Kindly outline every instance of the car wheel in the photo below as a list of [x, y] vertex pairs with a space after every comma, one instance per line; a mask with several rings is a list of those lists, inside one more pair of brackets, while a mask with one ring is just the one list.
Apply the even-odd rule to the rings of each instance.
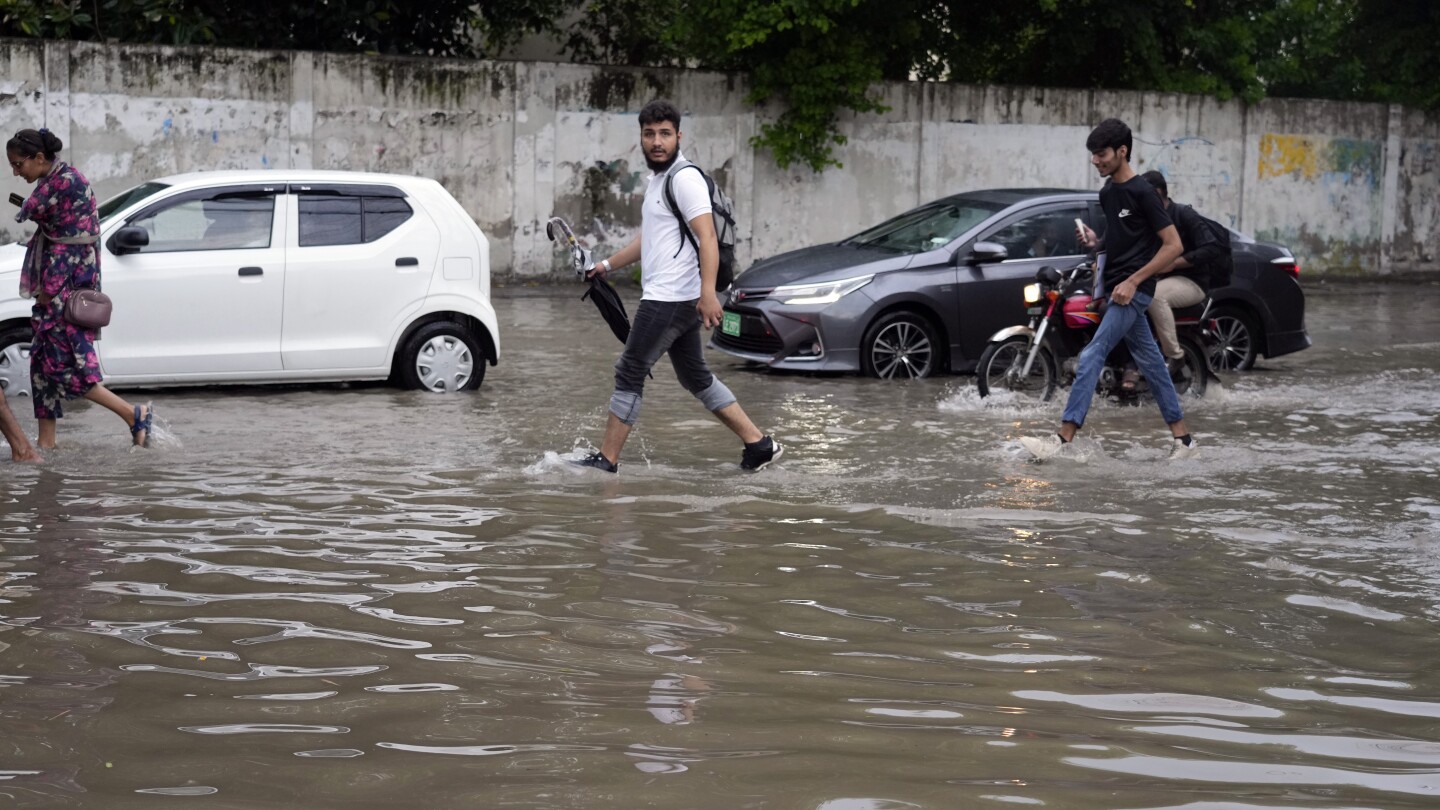
[[1220, 307], [1214, 316], [1218, 340], [1211, 350], [1210, 356], [1211, 366], [1215, 371], [1241, 371], [1250, 369], [1257, 359], [1259, 334], [1253, 315], [1246, 311], [1233, 307]]
[[403, 387], [440, 393], [478, 389], [483, 380], [486, 368], [483, 356], [473, 335], [462, 325], [447, 320], [425, 324], [418, 329], [404, 342], [397, 367], [399, 382]]
[[883, 379], [918, 379], [931, 376], [938, 368], [943, 351], [936, 330], [925, 317], [909, 312], [892, 312], [877, 319], [867, 332], [862, 347], [863, 370], [869, 375]]
[[1049, 350], [1042, 346], [1036, 356], [1028, 375], [1023, 377], [1018, 374], [1029, 354], [1030, 340], [1025, 336], [1014, 336], [1005, 340], [989, 344], [982, 354], [976, 369], [978, 393], [982, 398], [997, 392], [1006, 391], [1037, 398], [1041, 401], [1050, 401], [1058, 385], [1058, 374], [1056, 364]]
[[7, 398], [24, 397], [31, 397], [30, 351], [31, 331], [26, 327], [16, 327], [0, 332], [0, 388]]

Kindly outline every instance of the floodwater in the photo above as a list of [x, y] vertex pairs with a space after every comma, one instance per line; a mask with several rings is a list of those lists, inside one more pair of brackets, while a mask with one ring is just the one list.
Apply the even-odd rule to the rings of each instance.
[[41, 468], [0, 462], [0, 805], [21, 808], [763, 808], [819, 810], [938, 808], [1436, 808], [1440, 796], [1440, 286], [1311, 287], [1311, 349], [1226, 379], [1209, 399], [1185, 403], [1204, 453], [1184, 463], [1164, 460], [1167, 433], [1155, 409], [1097, 405], [1080, 459], [1027, 464], [1015, 437], [1052, 430], [1062, 406], [978, 400], [969, 376], [906, 384], [770, 373], [711, 356], [748, 411], [789, 447], [782, 462], [756, 475], [738, 472], [739, 446], [660, 368], [617, 477], [563, 463], [600, 440], [616, 344], [578, 289], [500, 291], [505, 356], [476, 395], [435, 396], [375, 386], [145, 391], [175, 437], [155, 452], [132, 452], [114, 416], [80, 405], [61, 426], [61, 446]]

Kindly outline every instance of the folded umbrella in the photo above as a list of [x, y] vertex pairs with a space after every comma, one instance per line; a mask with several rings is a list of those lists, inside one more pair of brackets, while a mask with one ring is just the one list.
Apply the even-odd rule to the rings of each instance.
[[595, 305], [615, 336], [623, 343], [627, 342], [630, 331], [630, 323], [623, 302], [615, 288], [601, 277], [593, 276], [588, 280], [589, 288], [581, 299], [589, 298]]
[[581, 247], [567, 222], [562, 217], [552, 217], [546, 224], [547, 236], [553, 241], [563, 241], [571, 252], [572, 267], [579, 278], [588, 282], [589, 288], [581, 299], [590, 298], [617, 338], [623, 343], [627, 341], [630, 330], [630, 322], [622, 300], [614, 287], [601, 277], [587, 275], [593, 264], [589, 250]]

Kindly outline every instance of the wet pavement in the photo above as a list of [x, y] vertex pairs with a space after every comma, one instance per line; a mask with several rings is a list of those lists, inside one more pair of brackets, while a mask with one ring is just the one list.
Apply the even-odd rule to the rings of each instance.
[[10, 807], [735, 808], [1435, 808], [1440, 798], [1440, 286], [1312, 285], [1308, 303], [1313, 348], [1225, 379], [1205, 400], [1185, 402], [1203, 454], [1186, 462], [1166, 462], [1166, 431], [1155, 409], [1096, 405], [1078, 459], [1028, 464], [1016, 437], [1052, 430], [1062, 406], [978, 399], [970, 376], [905, 383], [773, 373], [709, 355], [751, 416], [788, 446], [784, 460], [757, 475], [739, 472], [740, 446], [659, 368], [617, 477], [564, 464], [600, 440], [617, 344], [577, 289], [499, 291], [504, 356], [477, 394], [438, 396], [369, 385], [126, 392], [133, 401], [153, 400], [171, 435], [158, 451], [134, 453], [114, 416], [79, 404], [61, 426], [61, 447], [40, 467], [0, 463], [0, 799]]

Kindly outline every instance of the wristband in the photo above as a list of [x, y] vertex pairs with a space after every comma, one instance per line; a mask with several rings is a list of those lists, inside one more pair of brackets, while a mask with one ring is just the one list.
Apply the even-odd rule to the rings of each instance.
[[612, 268], [610, 261], [607, 259], [602, 259], [601, 263], [606, 273], [610, 272]]

